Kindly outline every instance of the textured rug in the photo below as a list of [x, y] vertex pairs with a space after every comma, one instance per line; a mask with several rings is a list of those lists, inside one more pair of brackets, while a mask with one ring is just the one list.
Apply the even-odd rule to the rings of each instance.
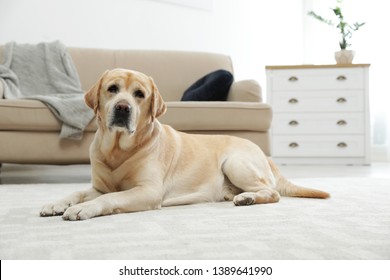
[[390, 179], [364, 178], [317, 178], [315, 179], [292, 179], [293, 182], [310, 187], [315, 187], [330, 192], [332, 197], [327, 200], [292, 198], [283, 197], [279, 203], [244, 207], [235, 207], [232, 202], [212, 203], [164, 208], [160, 210], [108, 216], [75, 222], [63, 221], [61, 217], [38, 217], [41, 205], [61, 198], [71, 192], [87, 188], [87, 184], [0, 185], [0, 259], [180, 259], [267, 259], [271, 260], [288, 259], [317, 259], [390, 259]]

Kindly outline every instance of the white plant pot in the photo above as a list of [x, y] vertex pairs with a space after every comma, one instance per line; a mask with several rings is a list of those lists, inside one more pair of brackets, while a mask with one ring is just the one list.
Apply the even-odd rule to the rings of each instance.
[[337, 64], [351, 64], [355, 55], [355, 51], [351, 50], [342, 50], [335, 52], [335, 59]]

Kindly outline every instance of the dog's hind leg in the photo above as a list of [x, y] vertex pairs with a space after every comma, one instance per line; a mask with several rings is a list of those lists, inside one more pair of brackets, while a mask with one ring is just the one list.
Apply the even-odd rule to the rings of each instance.
[[244, 192], [235, 196], [233, 199], [233, 203], [237, 206], [242, 206], [255, 204], [259, 204], [274, 203], [279, 201], [280, 197], [279, 193], [278, 192], [267, 187], [264, 187], [255, 192]]
[[242, 193], [236, 195], [233, 199], [234, 204], [238, 206], [256, 204], [274, 203], [279, 201], [280, 197], [279, 193], [275, 190], [275, 179], [270, 169], [268, 164], [264, 164], [263, 166], [249, 157], [249, 161], [241, 155], [237, 155], [235, 156], [230, 156], [225, 162], [223, 166], [223, 171], [226, 176], [234, 186], [242, 190]]

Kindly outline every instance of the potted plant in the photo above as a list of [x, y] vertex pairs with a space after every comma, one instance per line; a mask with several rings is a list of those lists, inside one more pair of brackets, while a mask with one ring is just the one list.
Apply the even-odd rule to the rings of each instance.
[[[335, 26], [339, 30], [341, 37], [339, 44], [341, 50], [336, 52], [335, 53], [335, 58], [337, 63], [340, 64], [352, 63], [353, 58], [355, 54], [355, 51], [346, 49], [350, 46], [349, 40], [352, 36], [353, 32], [359, 30], [359, 28], [365, 24], [364, 22], [362, 23], [357, 22], [351, 25], [344, 20], [344, 17], [340, 6], [338, 4], [335, 8], [331, 8], [334, 14], [338, 18], [336, 23], [331, 20], [326, 19], [319, 15], [313, 11], [309, 11], [308, 15], [313, 17], [321, 22], [322, 22], [331, 26]], [[342, 5], [342, 0], [338, 0], [337, 3]]]

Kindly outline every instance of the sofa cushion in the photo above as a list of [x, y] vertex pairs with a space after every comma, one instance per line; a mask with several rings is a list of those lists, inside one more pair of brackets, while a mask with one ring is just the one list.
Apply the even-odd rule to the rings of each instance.
[[271, 124], [272, 112], [270, 106], [264, 103], [250, 102], [167, 102], [168, 110], [164, 115], [159, 118], [160, 122], [164, 124], [168, 124], [178, 130], [185, 131], [235, 131], [253, 131], [264, 132], [268, 130]]
[[188, 88], [184, 93], [181, 101], [226, 101], [229, 90], [233, 82], [233, 75], [228, 71], [222, 69], [210, 73], [204, 76], [197, 81]]
[[[36, 100], [20, 99], [2, 99], [0, 102], [0, 130], [19, 131], [56, 131], [60, 132], [61, 128], [61, 124], [46, 106], [41, 102]], [[96, 126], [95, 121], [91, 121], [85, 131], [96, 131]]]
[[[184, 131], [202, 130], [207, 131], [212, 130], [266, 131], [269, 129], [271, 122], [271, 109], [269, 105], [263, 103], [249, 102], [180, 102], [166, 102], [168, 109], [165, 115], [161, 116], [159, 119], [162, 123], [170, 125], [176, 129]], [[60, 131], [61, 127], [60, 123], [45, 105], [39, 101], [18, 99], [20, 100], [0, 100], [0, 130], [5, 131]], [[94, 119], [88, 126], [86, 132], [94, 132], [98, 128]]]

